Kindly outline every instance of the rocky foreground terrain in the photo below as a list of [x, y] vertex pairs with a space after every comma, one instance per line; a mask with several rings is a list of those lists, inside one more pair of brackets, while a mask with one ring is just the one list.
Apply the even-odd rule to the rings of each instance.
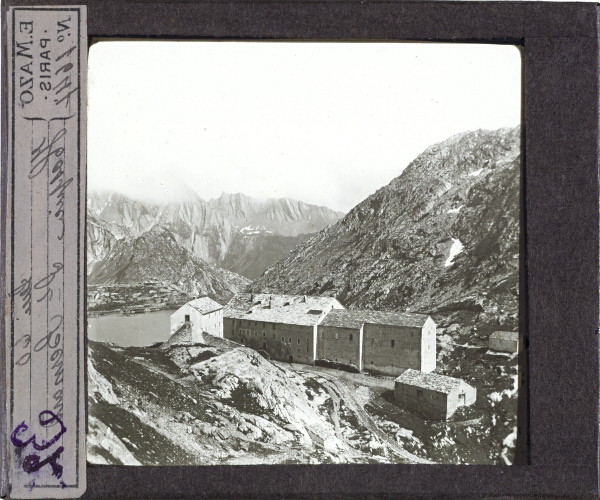
[[494, 377], [485, 376], [488, 386], [479, 395], [475, 406], [461, 410], [449, 423], [429, 420], [399, 407], [393, 402], [393, 380], [311, 366], [269, 362], [254, 351], [229, 341], [206, 335], [201, 344], [171, 342], [166, 346], [124, 348], [89, 341], [88, 376], [89, 408], [88, 460], [92, 463], [136, 465], [294, 463], [464, 463], [503, 464], [512, 462], [516, 433], [512, 425], [516, 405], [514, 397], [515, 359], [487, 354], [485, 348], [469, 353], [469, 366], [485, 364], [493, 367]]

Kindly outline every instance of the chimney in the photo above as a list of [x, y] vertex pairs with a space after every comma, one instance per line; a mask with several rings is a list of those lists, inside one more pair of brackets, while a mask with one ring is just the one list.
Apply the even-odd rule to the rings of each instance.
[[307, 296], [305, 295], [304, 294], [303, 299], [304, 303], [308, 302], [307, 301]]

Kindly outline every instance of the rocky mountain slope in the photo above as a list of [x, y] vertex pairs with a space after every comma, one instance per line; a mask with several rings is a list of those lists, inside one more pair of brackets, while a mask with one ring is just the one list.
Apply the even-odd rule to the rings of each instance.
[[209, 201], [209, 205], [228, 220], [232, 224], [246, 234], [250, 233], [267, 232], [284, 236], [297, 236], [301, 234], [315, 233], [327, 226], [335, 223], [343, 217], [343, 213], [334, 211], [325, 207], [312, 205], [288, 198], [273, 198], [263, 201], [252, 198], [241, 193], [231, 194], [223, 192], [220, 197]]
[[217, 297], [223, 303], [249, 283], [247, 279], [234, 273], [213, 266], [196, 257], [177, 242], [173, 234], [165, 228], [155, 225], [151, 230], [136, 238], [124, 238], [112, 243], [112, 247], [103, 259], [96, 262], [88, 273], [88, 285], [112, 285], [133, 286], [148, 282], [155, 282], [169, 285], [191, 297], [205, 295]]
[[354, 395], [354, 389], [317, 372], [301, 372], [267, 361], [255, 351], [229, 341], [205, 335], [202, 343], [171, 344], [166, 350], [154, 348], [122, 348], [89, 341], [88, 372], [89, 409], [88, 462], [100, 464], [147, 465], [189, 465], [279, 463], [427, 463], [427, 460], [405, 450], [394, 436], [387, 436], [364, 410]]
[[[189, 189], [179, 202], [159, 204], [134, 200], [117, 193], [90, 193], [88, 197], [88, 246], [89, 264], [94, 264], [105, 257], [113, 244], [111, 239], [137, 238], [158, 225], [171, 233], [177, 243], [197, 257], [211, 264], [228, 269], [252, 279], [259, 277], [269, 265], [284, 257], [291, 248], [308, 238], [303, 232], [314, 232], [339, 219], [339, 214], [323, 207], [318, 207], [287, 199], [272, 200], [262, 203], [240, 194], [230, 196], [230, 203], [226, 202], [228, 195], [223, 195], [209, 204]], [[249, 223], [244, 217], [250, 217]]]
[[351, 210], [340, 222], [323, 230], [266, 271], [251, 287], [256, 291], [335, 295], [346, 307], [419, 311], [444, 315], [461, 312], [470, 314], [472, 323], [511, 329], [517, 325], [519, 257], [520, 127], [513, 129], [461, 133], [430, 147], [415, 159], [398, 177]]

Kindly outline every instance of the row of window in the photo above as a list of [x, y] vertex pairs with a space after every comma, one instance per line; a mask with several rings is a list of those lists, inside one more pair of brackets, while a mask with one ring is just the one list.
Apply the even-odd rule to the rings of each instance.
[[[348, 339], [351, 343], [353, 340], [353, 334], [349, 334]], [[321, 339], [325, 340], [325, 331], [321, 332]], [[335, 332], [335, 340], [339, 340], [339, 332]]]
[[[240, 335], [245, 335], [252, 336], [252, 330], [239, 328], [238, 331]], [[390, 347], [393, 348], [395, 347], [395, 341], [393, 338], [390, 342]], [[353, 340], [353, 334], [349, 334], [348, 339], [351, 343]], [[335, 339], [339, 341], [339, 332], [335, 332]], [[375, 347], [375, 339], [371, 339], [371, 347]], [[258, 336], [258, 330], [254, 330], [253, 333], [254, 337]], [[408, 349], [409, 351], [413, 351], [413, 346], [409, 344]], [[283, 335], [280, 340], [285, 344], [285, 338]], [[266, 333], [263, 329], [262, 333], [262, 337], [266, 337]], [[325, 332], [322, 332], [322, 339], [325, 339]], [[426, 351], [430, 351], [430, 346], [428, 343]], [[292, 339], [290, 336], [289, 343], [292, 343]], [[298, 345], [300, 342], [300, 338], [297, 339]], [[275, 334], [273, 334], [273, 338], [275, 338]], [[307, 343], [309, 340], [307, 337]]]
[[[395, 340], [393, 339], [391, 340], [390, 341], [390, 347], [393, 348], [395, 347]], [[353, 341], [353, 334], [349, 334], [348, 337], [348, 341], [351, 342]], [[335, 332], [335, 340], [339, 340], [339, 332]], [[371, 339], [371, 347], [375, 347], [375, 339]], [[325, 340], [325, 332], [322, 332], [321, 339]], [[407, 346], [411, 352], [413, 350], [412, 345]], [[427, 345], [427, 350], [429, 350], [429, 345]]]
[[[247, 343], [246, 342], [245, 338], [241, 337], [240, 338], [240, 342], [245, 345]], [[262, 344], [264, 350], [265, 349], [267, 348], [267, 344], [264, 340]], [[310, 346], [308, 344], [306, 347], [306, 353], [309, 353]], [[299, 347], [298, 346], [297, 351], [299, 353], [301, 352], [301, 348]], [[283, 336], [281, 341], [285, 343], [285, 339]], [[290, 338], [289, 340], [291, 345], [291, 343], [292, 339]], [[300, 344], [300, 339], [298, 339], [298, 344]]]
[[[247, 325], [244, 325], [244, 321], [238, 320], [240, 326], [259, 326], [259, 323], [262, 323], [262, 328], [267, 328], [267, 323], [265, 322], [250, 321], [246, 321]], [[281, 324], [282, 329], [287, 330], [294, 330], [294, 325], [285, 324]], [[300, 325], [295, 325], [295, 329], [299, 331], [308, 327]], [[278, 325], [274, 323], [270, 323], [273, 330], [275, 330]], [[235, 330], [236, 324], [236, 320], [233, 320], [233, 327]], [[254, 323], [254, 325], [251, 324]]]

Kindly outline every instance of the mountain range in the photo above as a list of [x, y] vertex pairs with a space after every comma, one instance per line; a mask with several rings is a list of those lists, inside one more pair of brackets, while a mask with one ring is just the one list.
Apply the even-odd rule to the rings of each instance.
[[[101, 263], [105, 273], [109, 263], [103, 261], [108, 258], [113, 265], [118, 259], [110, 255], [114, 250], [117, 241], [126, 240], [131, 248], [137, 248], [132, 242], [155, 228], [168, 233], [176, 243], [195, 257], [207, 263], [241, 274], [250, 279], [255, 279], [270, 265], [280, 259], [295, 246], [310, 237], [305, 232], [315, 232], [338, 220], [343, 214], [321, 207], [286, 198], [268, 200], [263, 202], [241, 194], [230, 195], [223, 193], [219, 198], [206, 202], [189, 189], [178, 202], [160, 203], [136, 200], [118, 193], [99, 193], [91, 192], [88, 196], [88, 272], [91, 283], [95, 283], [100, 274], [92, 271]], [[115, 280], [118, 275], [115, 270], [111, 275]]]
[[346, 307], [420, 311], [434, 313], [468, 312], [475, 315], [478, 323], [501, 325], [509, 330], [517, 325], [519, 263], [520, 128], [491, 131], [482, 130], [458, 134], [425, 150], [398, 177], [356, 206], [338, 223], [322, 230], [268, 269], [251, 287], [254, 291], [335, 295]]
[[288, 236], [295, 236], [317, 232], [327, 226], [334, 224], [345, 215], [341, 212], [337, 212], [321, 206], [310, 205], [300, 201], [287, 198], [271, 198], [265, 201], [261, 201], [247, 196], [241, 193], [231, 194], [223, 192], [220, 197], [209, 201], [209, 205], [224, 217], [232, 224], [246, 234], [256, 234], [260, 232], [266, 232]]

